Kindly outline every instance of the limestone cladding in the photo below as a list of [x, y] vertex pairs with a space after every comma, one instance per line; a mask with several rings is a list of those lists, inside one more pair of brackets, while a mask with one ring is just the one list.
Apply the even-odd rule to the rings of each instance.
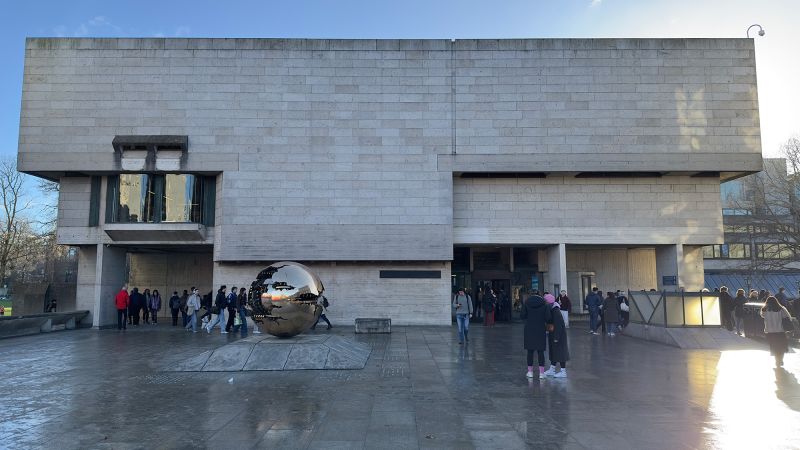
[[[450, 262], [419, 262], [407, 263], [377, 262], [355, 263], [311, 263], [307, 264], [321, 279], [325, 288], [325, 294], [331, 303], [327, 316], [334, 324], [353, 326], [355, 318], [363, 317], [374, 318], [391, 318], [393, 325], [443, 325], [451, 323], [450, 290]], [[226, 284], [229, 289], [234, 286], [249, 288], [256, 275], [269, 264], [242, 264], [214, 263], [215, 292], [221, 284]], [[441, 278], [429, 279], [409, 279], [379, 278], [380, 270], [441, 270]]]
[[[454, 219], [452, 172], [475, 171], [674, 170], [756, 171], [762, 168], [753, 40], [738, 39], [371, 40], [234, 39], [27, 39], [19, 144], [19, 169], [35, 173], [112, 173], [121, 169], [110, 144], [115, 135], [188, 134], [189, 149], [181, 171], [219, 174], [215, 239], [215, 261], [294, 260], [450, 260], [454, 235], [461, 240], [462, 218]], [[657, 200], [640, 201], [660, 210], [608, 205], [628, 214], [619, 229], [587, 224], [582, 230], [566, 228], [567, 236], [618, 240], [642, 235], [656, 241], [655, 222], [663, 219], [667, 239], [717, 241], [718, 235], [698, 219], [683, 218], [682, 203], [670, 205]], [[548, 219], [541, 218], [539, 238], [554, 237], [554, 227], [543, 222], [575, 211], [554, 209]], [[690, 209], [713, 201], [694, 199], [696, 192], [674, 197], [692, 197]], [[92, 234], [71, 233], [83, 244]], [[515, 228], [498, 216], [500, 230]], [[569, 209], [588, 201], [564, 201]], [[705, 189], [710, 181], [697, 179], [696, 186]], [[661, 197], [661, 192], [641, 192], [644, 196]], [[498, 238], [487, 228], [488, 243]], [[511, 233], [512, 242], [528, 237]]]
[[545, 178], [493, 179], [459, 178], [454, 179], [454, 243], [459, 244], [495, 243], [500, 244], [548, 244], [559, 242], [570, 244], [625, 244], [638, 245], [676, 243], [700, 244], [721, 243], [722, 229], [719, 182], [716, 178], [680, 176], [666, 176], [658, 178], [642, 178], [616, 179], [549, 176]]

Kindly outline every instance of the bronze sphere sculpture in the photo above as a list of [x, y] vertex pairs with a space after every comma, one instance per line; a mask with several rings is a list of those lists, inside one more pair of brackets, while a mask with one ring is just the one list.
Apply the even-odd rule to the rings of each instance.
[[302, 333], [314, 325], [322, 311], [322, 307], [316, 303], [324, 290], [321, 280], [307, 267], [301, 264], [293, 262], [279, 262], [271, 265], [259, 273], [256, 280], [252, 283], [248, 296], [247, 307], [257, 325], [269, 334], [279, 337], [289, 337]]

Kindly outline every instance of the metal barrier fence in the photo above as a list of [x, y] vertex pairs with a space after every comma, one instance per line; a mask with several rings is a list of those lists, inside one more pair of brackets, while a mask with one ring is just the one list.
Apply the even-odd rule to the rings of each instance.
[[721, 327], [719, 301], [719, 292], [680, 292], [629, 291], [628, 296], [630, 307], [630, 322], [635, 323], [665, 327]]

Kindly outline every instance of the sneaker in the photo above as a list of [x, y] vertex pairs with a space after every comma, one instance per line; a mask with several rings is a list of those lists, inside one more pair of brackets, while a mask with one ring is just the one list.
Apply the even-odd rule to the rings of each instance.
[[566, 378], [567, 376], [567, 374], [566, 369], [562, 369], [561, 371], [557, 372], [556, 371], [553, 375], [554, 378]]
[[539, 379], [544, 379], [548, 376], [543, 372], [540, 372], [539, 377]]
[[546, 376], [552, 376], [556, 373], [555, 370], [556, 368], [552, 364], [548, 370], [544, 372]]
[[589, 330], [588, 334], [592, 334], [592, 335], [596, 334], [595, 331], [591, 330]]
[[328, 325], [327, 328], [329, 331], [332, 327], [332, 325]]
[[228, 332], [223, 330], [220, 334], [228, 334]]
[[207, 332], [209, 334], [211, 333], [211, 329], [208, 327], [204, 327], [204, 328]]
[[528, 371], [526, 374], [526, 377], [529, 378], [533, 378], [534, 376], [534, 375], [532, 371]]
[[254, 334], [261, 334], [263, 333], [258, 330], [254, 330], [253, 333]]

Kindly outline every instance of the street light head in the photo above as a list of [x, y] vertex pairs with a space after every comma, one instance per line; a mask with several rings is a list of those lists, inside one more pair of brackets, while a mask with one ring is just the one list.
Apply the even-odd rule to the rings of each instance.
[[759, 31], [758, 30], [758, 34], [759, 36], [763, 36], [766, 34], [762, 26], [758, 24], [753, 24], [748, 27], [746, 33], [746, 35], [749, 39], [749, 33], [752, 28], [757, 27]]
[[760, 29], [758, 33], [759, 36], [763, 36], [765, 35], [765, 31], [762, 29]]

